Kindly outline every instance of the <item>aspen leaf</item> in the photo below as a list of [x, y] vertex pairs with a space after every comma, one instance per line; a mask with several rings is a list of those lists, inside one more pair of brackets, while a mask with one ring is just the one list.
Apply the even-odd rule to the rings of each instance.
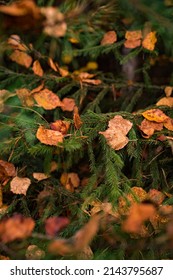
[[78, 108], [76, 105], [74, 108], [73, 117], [74, 125], [76, 129], [80, 129], [80, 127], [81, 127], [83, 122], [82, 122], [78, 112]]
[[164, 106], [173, 107], [173, 97], [164, 97], [160, 99], [156, 104], [158, 106]]
[[162, 123], [166, 121], [169, 117], [168, 116], [164, 114], [164, 112], [159, 109], [152, 109], [145, 111], [142, 113], [143, 117], [150, 121], [154, 121], [158, 123]]
[[69, 219], [66, 217], [51, 217], [47, 219], [46, 218], [45, 224], [45, 228], [46, 234], [52, 237], [54, 237], [64, 228], [70, 223]]
[[64, 111], [67, 111], [72, 112], [74, 110], [75, 104], [75, 100], [72, 98], [63, 98], [62, 101], [62, 105], [61, 109]]
[[114, 43], [117, 41], [117, 35], [115, 31], [108, 31], [108, 32], [104, 34], [103, 39], [101, 41], [101, 45], [113, 44]]
[[40, 107], [42, 107], [46, 110], [51, 110], [56, 108], [57, 107], [61, 107], [63, 105], [59, 98], [56, 94], [51, 91], [47, 89], [43, 89], [43, 90], [39, 92], [34, 94], [34, 98], [37, 103]]
[[32, 69], [35, 75], [37, 75], [41, 77], [42, 77], [44, 73], [39, 61], [37, 60], [35, 60], [33, 64]]
[[143, 48], [144, 48], [150, 51], [153, 51], [155, 47], [156, 41], [157, 43], [156, 32], [149, 32], [145, 37], [142, 42], [142, 44]]
[[171, 131], [173, 131], [173, 119], [172, 118], [168, 118], [164, 123], [164, 125], [163, 123], [164, 127]]
[[29, 245], [25, 253], [26, 259], [29, 260], [40, 260], [44, 258], [45, 256], [45, 252], [37, 246], [35, 245]]
[[17, 176], [15, 177], [14, 177], [10, 183], [10, 189], [13, 193], [17, 194], [21, 194], [26, 195], [26, 193], [31, 183], [31, 180], [30, 179], [25, 177], [26, 178], [21, 178]]
[[110, 145], [113, 149], [117, 150], [121, 149], [128, 143], [128, 139], [126, 136], [129, 131], [132, 127], [132, 123], [121, 116], [119, 114], [109, 121], [107, 130], [102, 132], [99, 132], [99, 134], [101, 134], [106, 138], [108, 145]]
[[44, 144], [53, 146], [57, 146], [58, 143], [62, 143], [63, 142], [63, 138], [64, 138], [62, 133], [61, 132], [48, 129], [47, 129], [42, 126], [40, 126], [37, 131], [36, 136], [39, 141]]
[[70, 126], [70, 123], [68, 121], [56, 120], [56, 121], [50, 124], [51, 129], [57, 131], [61, 132], [63, 135], [66, 135], [68, 130]]
[[23, 217], [22, 215], [18, 214], [15, 215], [7, 219], [0, 221], [0, 240], [5, 243], [11, 242], [17, 239], [22, 239], [26, 238], [30, 236], [35, 226], [35, 223], [33, 219], [29, 217]]
[[41, 181], [49, 178], [50, 176], [44, 173], [36, 172], [35, 171], [32, 175], [34, 179], [38, 180], [36, 181]]
[[153, 135], [155, 131], [161, 131], [163, 128], [163, 123], [157, 123], [153, 121], [150, 121], [146, 119], [144, 119], [141, 123], [141, 125], [139, 127], [140, 131], [141, 129], [142, 135], [144, 138], [148, 138], [152, 136]]
[[90, 244], [92, 240], [95, 236], [99, 228], [99, 225], [101, 217], [102, 217], [100, 213], [93, 216], [92, 216], [88, 222], [70, 238], [68, 239], [58, 239], [54, 241], [53, 241], [49, 244], [48, 251], [53, 254], [65, 256], [66, 255], [75, 255], [80, 252], [81, 252]]

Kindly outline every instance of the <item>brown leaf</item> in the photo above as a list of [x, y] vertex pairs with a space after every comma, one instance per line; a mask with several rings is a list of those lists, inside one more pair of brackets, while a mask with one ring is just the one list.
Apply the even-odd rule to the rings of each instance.
[[156, 41], [157, 43], [156, 32], [149, 32], [145, 37], [143, 41], [142, 40], [142, 44], [143, 48], [144, 48], [150, 51], [153, 51], [155, 47]]
[[49, 178], [50, 176], [44, 173], [36, 172], [35, 171], [32, 175], [34, 179], [38, 180], [36, 181], [41, 181]]
[[62, 107], [60, 108], [64, 111], [67, 111], [72, 112], [74, 110], [75, 104], [75, 100], [72, 98], [63, 98], [62, 103]]
[[27, 260], [40, 260], [44, 258], [45, 256], [45, 252], [37, 246], [35, 245], [29, 245], [26, 251], [25, 255]]
[[150, 109], [146, 111], [145, 111], [142, 113], [143, 117], [150, 121], [154, 121], [158, 123], [162, 123], [166, 121], [169, 117], [168, 116], [164, 114], [164, 112], [159, 109]]
[[18, 214], [15, 215], [5, 220], [1, 220], [0, 223], [0, 240], [5, 243], [14, 241], [14, 240], [18, 239], [22, 239], [26, 238], [30, 236], [35, 226], [35, 223], [33, 219], [29, 217], [23, 217], [22, 215]]
[[39, 141], [44, 144], [48, 145], [57, 146], [58, 143], [62, 143], [64, 138], [63, 134], [61, 132], [48, 129], [47, 129], [42, 126], [40, 126], [37, 131], [36, 136]]
[[164, 97], [160, 99], [156, 104], [158, 106], [164, 106], [173, 107], [173, 97]]
[[99, 134], [101, 134], [106, 138], [108, 145], [110, 145], [113, 149], [117, 150], [121, 149], [128, 143], [128, 139], [126, 136], [126, 135], [129, 131], [131, 128], [133, 124], [129, 121], [123, 118], [122, 116], [118, 115], [109, 121], [107, 130], [103, 132], [99, 132]]
[[142, 132], [142, 136], [145, 138], [147, 138], [151, 137], [154, 133], [156, 131], [161, 131], [163, 128], [163, 123], [157, 123], [153, 121], [150, 121], [146, 119], [145, 119], [141, 122], [141, 126], [140, 124], [139, 128]]
[[156, 189], [150, 189], [147, 195], [149, 200], [150, 200], [155, 203], [155, 204], [159, 206], [161, 203], [162, 205], [163, 200], [165, 199], [166, 195], [160, 191], [159, 191]]
[[22, 104], [24, 106], [32, 107], [34, 104], [34, 100], [32, 96], [32, 91], [31, 93], [28, 89], [24, 88], [20, 88], [22, 89], [18, 89], [17, 88], [16, 93]]
[[50, 124], [51, 129], [57, 131], [61, 132], [63, 135], [66, 135], [68, 130], [70, 126], [70, 123], [68, 121], [56, 120], [56, 121]]
[[0, 160], [0, 180], [4, 178], [5, 177], [14, 177], [16, 174], [15, 166], [13, 164], [3, 160]]
[[60, 178], [60, 181], [61, 183], [65, 188], [66, 189], [72, 192], [74, 192], [74, 189], [78, 187], [80, 183], [80, 180], [78, 174], [76, 173], [70, 172], [72, 173], [63, 173]]
[[129, 233], [140, 233], [141, 229], [142, 226], [145, 221], [152, 218], [156, 213], [156, 209], [155, 208], [152, 204], [147, 204], [141, 203], [139, 204], [135, 203], [130, 207], [128, 216], [122, 224], [122, 230]]
[[164, 123], [164, 125], [163, 123], [164, 127], [171, 131], [173, 131], [173, 119], [172, 118], [168, 118]]
[[60, 231], [67, 226], [70, 222], [68, 218], [66, 217], [51, 217], [47, 219], [46, 218], [45, 224], [45, 228], [46, 234], [52, 237], [55, 237], [59, 232]]
[[58, 239], [54, 241], [51, 242], [48, 248], [48, 251], [53, 254], [58, 255], [74, 255], [78, 253], [83, 251], [90, 243], [96, 234], [99, 228], [99, 224], [101, 217], [102, 217], [100, 213], [91, 217], [88, 223], [84, 225], [81, 229], [77, 231], [75, 235], [68, 239]]
[[172, 93], [173, 87], [169, 86], [166, 86], [164, 90], [165, 92], [166, 97], [170, 97]]
[[40, 107], [42, 107], [46, 110], [50, 110], [54, 109], [58, 107], [61, 107], [63, 104], [60, 100], [58, 96], [54, 93], [51, 91], [47, 89], [43, 89], [43, 90], [39, 92], [34, 94], [34, 98], [37, 103]]
[[117, 35], [115, 31], [109, 31], [105, 33], [102, 40], [101, 41], [101, 45], [113, 44], [114, 43], [117, 41]]
[[39, 61], [37, 60], [35, 60], [33, 64], [32, 69], [35, 75], [37, 75], [41, 77], [42, 77], [44, 73]]
[[26, 195], [26, 193], [31, 183], [31, 180], [28, 178], [21, 178], [17, 176], [15, 177], [14, 177], [10, 183], [10, 189], [13, 193], [18, 194], [22, 194]]
[[74, 125], [76, 129], [80, 129], [80, 127], [81, 127], [83, 122], [81, 120], [80, 116], [78, 112], [78, 108], [76, 105], [74, 108], [73, 117]]

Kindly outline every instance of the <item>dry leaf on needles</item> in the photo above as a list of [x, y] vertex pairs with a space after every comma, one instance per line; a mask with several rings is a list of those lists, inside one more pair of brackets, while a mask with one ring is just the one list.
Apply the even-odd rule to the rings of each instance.
[[42, 107], [46, 110], [50, 110], [54, 109], [58, 107], [61, 107], [63, 104], [60, 100], [58, 96], [54, 93], [46, 88], [39, 92], [33, 95], [35, 100], [40, 107]]
[[0, 180], [4, 178], [5, 177], [14, 177], [16, 174], [15, 166], [11, 163], [3, 160], [0, 160]]
[[58, 68], [56, 64], [53, 60], [53, 59], [49, 57], [48, 59], [48, 63], [51, 69], [55, 71], [56, 72], [58, 72]]
[[164, 106], [173, 107], [173, 97], [164, 97], [160, 99], [156, 104], [158, 106]]
[[29, 68], [31, 66], [32, 62], [32, 57], [25, 52], [23, 51], [18, 50], [14, 50], [10, 55], [10, 57], [9, 55], [10, 59], [20, 65], [25, 66], [23, 67]]
[[60, 181], [61, 183], [65, 188], [66, 189], [72, 192], [74, 192], [74, 190], [76, 187], [77, 189], [80, 183], [80, 180], [78, 174], [76, 173], [70, 172], [72, 173], [63, 173], [60, 178]]
[[135, 48], [140, 46], [141, 44], [142, 33], [141, 30], [138, 30], [134, 31], [126, 31], [125, 36], [126, 41], [124, 42], [124, 46], [127, 48]]
[[36, 172], [35, 171], [32, 175], [34, 179], [38, 180], [36, 181], [41, 181], [49, 178], [50, 176], [44, 173]]
[[29, 260], [40, 260], [44, 258], [45, 256], [45, 251], [44, 251], [37, 246], [35, 245], [29, 245], [25, 253], [26, 259]]
[[84, 250], [84, 248], [90, 244], [92, 240], [98, 232], [100, 220], [102, 216], [100, 213], [96, 214], [90, 218], [89, 222], [86, 224], [71, 237], [72, 238], [66, 239], [58, 239], [54, 241], [51, 242], [48, 248], [48, 251], [53, 254], [58, 255], [63, 255], [61, 256], [68, 255], [75, 255]]
[[33, 219], [29, 217], [25, 217], [19, 214], [17, 214], [7, 219], [3, 220], [0, 221], [0, 240], [5, 243], [14, 241], [14, 240], [18, 239], [22, 239], [26, 238], [30, 236], [35, 226], [35, 223]]
[[164, 90], [165, 92], [166, 97], [170, 97], [172, 93], [173, 87], [169, 86], [166, 86]]
[[28, 89], [24, 88], [19, 88], [21, 89], [17, 89], [16, 92], [17, 95], [21, 102], [23, 106], [32, 107], [34, 104], [34, 100], [32, 95], [32, 91], [31, 93]]
[[45, 228], [46, 234], [52, 237], [54, 237], [71, 222], [69, 220], [67, 217], [51, 217], [47, 219], [46, 218], [45, 224]]
[[37, 75], [41, 77], [43, 76], [44, 72], [39, 61], [37, 60], [35, 60], [33, 64], [32, 69], [35, 75]]
[[74, 78], [82, 83], [86, 83], [94, 85], [99, 85], [103, 82], [99, 79], [91, 79], [95, 77], [95, 74], [91, 74], [87, 72], [82, 72], [76, 77], [74, 77]]
[[26, 195], [26, 193], [31, 183], [31, 180], [29, 178], [25, 177], [26, 178], [21, 178], [17, 176], [15, 177], [14, 177], [10, 183], [10, 189], [13, 193], [17, 194], [21, 194]]
[[127, 137], [126, 136], [129, 131], [132, 127], [133, 124], [128, 120], [124, 119], [122, 116], [118, 115], [109, 121], [107, 130], [102, 132], [99, 132], [99, 134], [102, 134], [106, 139], [109, 146], [116, 150], [122, 149], [128, 142], [129, 141]]
[[165, 194], [160, 191], [159, 191], [156, 189], [150, 189], [147, 195], [147, 198], [157, 205], [159, 205], [157, 206], [161, 205], [164, 200], [166, 196]]
[[57, 146], [58, 143], [62, 143], [64, 138], [63, 134], [61, 132], [49, 129], [47, 129], [42, 126], [40, 126], [37, 131], [36, 136], [39, 141], [44, 144], [53, 146]]
[[74, 110], [75, 104], [75, 100], [72, 98], [63, 98], [62, 101], [62, 105], [61, 109], [64, 111], [67, 111], [72, 112]]
[[41, 91], [44, 87], [44, 82], [42, 82], [38, 87], [34, 88], [31, 92], [31, 94], [37, 93]]
[[80, 129], [80, 127], [81, 127], [83, 122], [82, 122], [78, 111], [78, 107], [76, 105], [74, 108], [73, 117], [74, 125], [76, 129]]
[[143, 48], [144, 48], [150, 51], [153, 51], [155, 47], [156, 41], [157, 43], [156, 32], [152, 31], [154, 32], [149, 32], [145, 37], [142, 42], [142, 44]]
[[130, 206], [129, 213], [126, 219], [123, 221], [122, 226], [122, 230], [129, 233], [140, 233], [142, 227], [144, 222], [148, 220], [153, 217], [156, 213], [156, 209], [155, 208], [152, 204], [147, 204], [141, 203], [139, 204], [135, 203]]
[[166, 115], [165, 115], [163, 111], [159, 109], [150, 109], [146, 111], [145, 111], [142, 113], [143, 117], [150, 121], [153, 121], [159, 123], [163, 123], [168, 120], [169, 117]]
[[151, 137], [154, 133], [156, 131], [161, 131], [163, 128], [163, 123], [159, 123], [152, 121], [150, 121], [146, 119], [145, 119], [141, 122], [141, 126], [140, 124], [139, 128], [142, 133], [142, 135], [144, 138], [148, 138]]
[[168, 118], [164, 123], [164, 125], [163, 123], [164, 127], [171, 131], [173, 131], [173, 119], [172, 118]]
[[66, 135], [68, 130], [70, 126], [70, 122], [61, 120], [56, 120], [56, 121], [50, 124], [51, 129], [57, 131], [61, 132], [63, 135]]
[[101, 41], [101, 45], [113, 44], [114, 43], [117, 41], [117, 35], [115, 31], [109, 31], [105, 33]]

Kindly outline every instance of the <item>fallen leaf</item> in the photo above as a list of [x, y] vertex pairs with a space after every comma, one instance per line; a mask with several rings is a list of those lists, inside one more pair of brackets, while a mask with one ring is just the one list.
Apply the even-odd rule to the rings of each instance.
[[44, 251], [37, 246], [35, 245], [29, 245], [25, 253], [25, 256], [27, 260], [40, 260], [44, 258], [45, 256], [45, 251]]
[[73, 113], [73, 117], [74, 125], [76, 129], [80, 129], [80, 127], [81, 127], [83, 122], [82, 122], [78, 111], [78, 107], [76, 106], [75, 105]]
[[125, 36], [126, 41], [124, 42], [124, 46], [127, 48], [135, 48], [140, 46], [141, 44], [142, 33], [141, 30], [138, 30], [134, 31], [126, 31]]
[[172, 118], [168, 118], [163, 124], [165, 128], [166, 128], [171, 131], [173, 131], [173, 119]]
[[60, 181], [61, 183], [65, 188], [66, 189], [72, 192], [74, 192], [74, 189], [78, 187], [80, 183], [80, 180], [78, 174], [76, 173], [70, 172], [72, 173], [63, 173], [60, 178]]
[[50, 124], [51, 129], [57, 131], [61, 132], [63, 135], [66, 135], [68, 130], [70, 126], [70, 123], [68, 121], [56, 120], [56, 121]]
[[117, 41], [117, 35], [115, 31], [109, 31], [105, 33], [101, 41], [101, 45], [113, 44], [114, 43]]
[[58, 68], [54, 62], [53, 59], [49, 57], [48, 59], [48, 63], [52, 70], [55, 70], [53, 71], [58, 72]]
[[38, 87], [34, 88], [31, 92], [31, 94], [37, 93], [41, 91], [44, 87], [44, 82], [42, 82]]
[[164, 90], [165, 92], [166, 97], [170, 97], [172, 93], [173, 87], [169, 86], [166, 86]]
[[69, 219], [66, 217], [51, 217], [47, 219], [46, 218], [45, 224], [45, 228], [46, 234], [52, 237], [54, 237], [64, 228], [70, 223]]
[[13, 54], [10, 54], [9, 58], [13, 61], [19, 64], [20, 65], [25, 66], [23, 67], [29, 68], [31, 66], [32, 62], [32, 57], [25, 52], [23, 51], [17, 50], [15, 50], [11, 53]]
[[64, 111], [67, 111], [72, 112], [74, 110], [75, 104], [75, 100], [72, 98], [63, 98], [62, 101], [62, 105], [61, 109]]
[[159, 191], [156, 189], [150, 189], [147, 195], [148, 199], [152, 201], [154, 203], [159, 206], [160, 205], [161, 205], [166, 196], [165, 195], [165, 194], [160, 191]]
[[16, 174], [15, 166], [11, 163], [3, 160], [0, 160], [0, 180], [4, 178], [5, 177], [14, 177]]
[[26, 195], [26, 193], [31, 183], [31, 180], [30, 179], [25, 177], [26, 178], [21, 178], [17, 176], [15, 177], [14, 177], [10, 183], [10, 189], [13, 193], [17, 194], [21, 194]]
[[141, 44], [141, 40], [127, 40], [124, 42], [124, 46], [127, 48], [128, 48], [132, 49], [140, 46]]
[[35, 171], [32, 175], [34, 179], [38, 180], [36, 181], [41, 181], [49, 178], [50, 176], [44, 173], [36, 172]]
[[163, 123], [169, 118], [168, 116], [164, 114], [164, 112], [159, 109], [151, 109], [146, 111], [145, 111], [142, 113], [143, 117], [150, 121], [154, 121], [158, 123]]
[[32, 95], [32, 91], [31, 93], [28, 89], [24, 88], [19, 88], [21, 89], [17, 89], [16, 92], [16, 93], [22, 104], [24, 106], [32, 107], [34, 104], [34, 100]]
[[122, 116], [118, 115], [109, 121], [107, 130], [102, 132], [99, 132], [99, 134], [102, 134], [106, 139], [109, 146], [116, 150], [122, 149], [128, 142], [128, 137], [127, 139], [126, 135], [132, 127], [133, 124], [129, 121], [123, 118]]
[[95, 75], [96, 74], [91, 74], [87, 72], [82, 72], [78, 74], [76, 78], [76, 76], [73, 77], [81, 82], [79, 83], [86, 83], [96, 85], [98, 85], [102, 83], [102, 81], [98, 79], [92, 79]]
[[32, 69], [35, 75], [37, 75], [41, 77], [42, 77], [44, 73], [40, 63], [38, 60], [35, 60], [33, 64]]
[[157, 43], [156, 32], [149, 32], [145, 37], [142, 42], [142, 44], [143, 48], [144, 48], [150, 51], [153, 51], [155, 47], [156, 41]]
[[11, 217], [7, 219], [3, 220], [0, 221], [0, 240], [5, 243], [11, 242], [17, 239], [22, 239], [26, 238], [30, 236], [35, 226], [35, 223], [33, 219], [29, 217], [23, 217], [23, 216], [19, 214], [16, 214]]
[[158, 106], [164, 106], [173, 107], [173, 97], [164, 97], [160, 99], [156, 104]]
[[62, 143], [64, 138], [63, 134], [61, 132], [48, 129], [47, 129], [42, 126], [40, 126], [37, 131], [36, 136], [39, 141], [44, 144], [48, 145], [57, 146], [58, 143]]
[[149, 138], [153, 135], [155, 131], [161, 131], [163, 128], [163, 123], [159, 123], [152, 121], [150, 121], [146, 119], [145, 119], [141, 122], [141, 126], [140, 124], [139, 127], [140, 131], [141, 129], [142, 135], [145, 138]]
[[154, 206], [151, 204], [147, 204], [141, 203], [139, 204], [135, 203], [130, 206], [129, 213], [126, 219], [123, 221], [122, 226], [122, 230], [129, 233], [140, 233], [142, 227], [144, 222], [150, 219], [156, 214], [156, 210]]
[[89, 222], [86, 224], [71, 237], [72, 238], [66, 239], [58, 239], [50, 243], [48, 249], [49, 252], [56, 255], [63, 255], [61, 256], [68, 255], [75, 255], [82, 251], [90, 244], [92, 240], [95, 236], [99, 228], [99, 226], [100, 220], [102, 216], [99, 212], [99, 214], [96, 214], [90, 218]]
[[36, 93], [33, 95], [35, 100], [39, 106], [44, 108], [46, 110], [50, 110], [54, 109], [58, 107], [61, 107], [63, 104], [60, 100], [58, 96], [54, 93], [51, 91], [47, 89], [43, 89], [43, 90], [37, 93]]

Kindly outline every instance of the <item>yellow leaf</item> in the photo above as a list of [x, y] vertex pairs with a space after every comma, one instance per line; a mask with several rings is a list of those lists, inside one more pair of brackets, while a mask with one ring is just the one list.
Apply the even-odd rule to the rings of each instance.
[[42, 77], [44, 73], [39, 61], [37, 60], [35, 60], [33, 64], [33, 67], [32, 67], [34, 74], [38, 75], [38, 76]]
[[152, 109], [145, 111], [142, 113], [143, 117], [144, 117], [148, 120], [150, 121], [154, 121], [158, 123], [162, 123], [166, 121], [169, 117], [168, 116], [164, 114], [164, 112], [159, 109]]
[[43, 89], [43, 90], [39, 92], [34, 94], [34, 98], [39, 106], [40, 106], [47, 110], [51, 110], [56, 108], [57, 107], [61, 107], [63, 104], [60, 100], [58, 96], [54, 93], [51, 91], [47, 89]]
[[156, 41], [157, 43], [156, 32], [149, 32], [146, 36], [142, 42], [142, 44], [143, 48], [144, 48], [150, 51], [153, 51], [155, 47]]

